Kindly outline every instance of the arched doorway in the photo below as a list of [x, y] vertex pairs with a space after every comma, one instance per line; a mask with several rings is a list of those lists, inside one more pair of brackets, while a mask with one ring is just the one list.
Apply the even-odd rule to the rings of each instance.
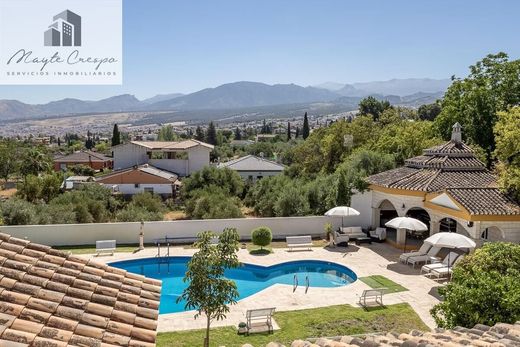
[[420, 207], [414, 207], [407, 210], [406, 216], [417, 219], [423, 222], [428, 227], [428, 231], [421, 231], [411, 232], [409, 235], [411, 239], [415, 239], [421, 241], [428, 237], [430, 233], [430, 223], [431, 219], [430, 216], [426, 210]]
[[481, 238], [486, 241], [492, 242], [497, 241], [504, 241], [505, 239], [504, 234], [501, 229], [495, 226], [494, 226], [484, 229], [484, 230], [481, 234]]
[[452, 232], [461, 234], [469, 237], [470, 235], [469, 234], [463, 226], [454, 219], [447, 217], [442, 219], [439, 222], [439, 231], [442, 232]]
[[381, 227], [385, 227], [385, 224], [392, 219], [396, 217], [398, 217], [398, 215], [397, 211], [394, 206], [389, 200], [386, 199], [380, 202], [378, 209], [379, 209], [379, 226]]

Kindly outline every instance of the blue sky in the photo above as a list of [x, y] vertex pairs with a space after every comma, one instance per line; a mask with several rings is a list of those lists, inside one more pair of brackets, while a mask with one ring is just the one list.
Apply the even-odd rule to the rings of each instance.
[[520, 45], [518, 41], [520, 1], [514, 0], [481, 1], [473, 0], [391, 0], [209, 0], [205, 1], [185, 0], [123, 0], [124, 12], [124, 81], [122, 86], [0, 86], [0, 99], [18, 99], [25, 102], [38, 103], [68, 97], [88, 99], [98, 99], [124, 93], [134, 94], [141, 99], [161, 93], [189, 92], [230, 82], [245, 80], [269, 83], [294, 83], [306, 86], [328, 81], [357, 82], [416, 77], [447, 78], [452, 75], [465, 76], [468, 66], [490, 53], [504, 51], [516, 60], [520, 55]]

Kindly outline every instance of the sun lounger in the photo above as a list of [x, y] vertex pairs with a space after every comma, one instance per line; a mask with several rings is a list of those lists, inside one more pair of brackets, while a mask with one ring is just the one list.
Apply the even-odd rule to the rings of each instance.
[[273, 332], [272, 317], [275, 311], [275, 308], [264, 308], [262, 309], [254, 309], [246, 311], [246, 321], [247, 333], [248, 335], [251, 329], [255, 329], [255, 330], [259, 328], [266, 327], [268, 332], [271, 333]]
[[439, 279], [451, 276], [452, 271], [454, 266], [461, 260], [464, 258], [464, 255], [460, 256], [459, 256], [453, 264], [453, 266], [447, 266], [439, 268], [434, 269], [430, 271], [431, 276], [435, 276], [438, 280]]
[[116, 249], [116, 240], [99, 240], [101, 241], [96, 241], [96, 252], [98, 256], [103, 253], [109, 253], [113, 255]]
[[438, 262], [439, 260], [436, 256], [440, 250], [440, 248], [436, 247], [432, 247], [427, 253], [426, 255], [414, 256], [408, 258], [406, 262], [409, 264], [413, 265], [414, 268], [416, 264], [423, 263], [427, 263]]
[[432, 270], [442, 268], [442, 267], [453, 266], [454, 262], [455, 262], [459, 255], [458, 254], [454, 252], [450, 252], [443, 260], [442, 262], [427, 264], [421, 267], [421, 273], [425, 272], [426, 274], [424, 275], [428, 275]]
[[415, 256], [419, 256], [426, 255], [427, 253], [431, 248], [432, 247], [431, 244], [427, 243], [423, 243], [418, 251], [410, 252], [405, 253], [401, 254], [399, 259], [401, 263], [406, 263], [409, 257]]
[[306, 248], [310, 251], [313, 244], [312, 243], [312, 239], [310, 235], [307, 235], [303, 236], [294, 236], [286, 237], [287, 246], [289, 249], [289, 251], [291, 251], [295, 248]]

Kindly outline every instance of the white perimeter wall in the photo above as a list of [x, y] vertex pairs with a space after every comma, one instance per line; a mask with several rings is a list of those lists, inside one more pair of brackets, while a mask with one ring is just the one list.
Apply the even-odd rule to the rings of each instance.
[[148, 184], [140, 184], [136, 189], [135, 184], [102, 184], [109, 189], [115, 185], [117, 185], [119, 192], [125, 195], [133, 195], [141, 193], [145, 191], [145, 188], [152, 188], [155, 195], [156, 194], [160, 194], [164, 195], [167, 194], [171, 195], [173, 193], [173, 189], [172, 184]]
[[[193, 240], [199, 232], [207, 230], [218, 232], [229, 226], [237, 229], [242, 239], [250, 239], [251, 230], [259, 226], [267, 226], [272, 230], [274, 239], [282, 239], [286, 236], [295, 235], [301, 235], [324, 236], [324, 225], [329, 221], [336, 230], [341, 224], [341, 217], [309, 216], [311, 217], [252, 218], [208, 220], [166, 221], [154, 222], [145, 222], [144, 230], [145, 242], [151, 243], [155, 239], [167, 236], [188, 240]], [[140, 228], [140, 222], [133, 223], [110, 223], [88, 224], [50, 225], [22, 226], [0, 226], [0, 231], [19, 238], [26, 238], [33, 242], [54, 246], [59, 245], [93, 245], [98, 240], [115, 239], [119, 244], [128, 243], [138, 243], [138, 236]], [[344, 219], [344, 226], [355, 226], [355, 220], [351, 217]]]

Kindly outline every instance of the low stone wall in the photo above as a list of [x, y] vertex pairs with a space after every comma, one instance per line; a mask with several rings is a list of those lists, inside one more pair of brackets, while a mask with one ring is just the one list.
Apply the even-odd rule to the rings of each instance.
[[[342, 222], [340, 217], [310, 216], [308, 217], [253, 218], [204, 220], [161, 221], [144, 223], [145, 242], [150, 243], [157, 239], [167, 237], [175, 238], [180, 242], [193, 240], [199, 232], [207, 230], [219, 232], [228, 227], [236, 228], [242, 240], [248, 240], [253, 229], [260, 226], [267, 226], [272, 230], [274, 239], [282, 239], [286, 236], [305, 235], [320, 236], [324, 235], [324, 224], [331, 223], [336, 230]], [[69, 245], [94, 245], [96, 240], [116, 239], [118, 244], [131, 243], [138, 243], [138, 237], [140, 230], [140, 222], [132, 223], [69, 224], [59, 225], [0, 226], [0, 231], [19, 238], [26, 238], [34, 242], [52, 246]], [[344, 226], [360, 225], [355, 217], [344, 217]]]

